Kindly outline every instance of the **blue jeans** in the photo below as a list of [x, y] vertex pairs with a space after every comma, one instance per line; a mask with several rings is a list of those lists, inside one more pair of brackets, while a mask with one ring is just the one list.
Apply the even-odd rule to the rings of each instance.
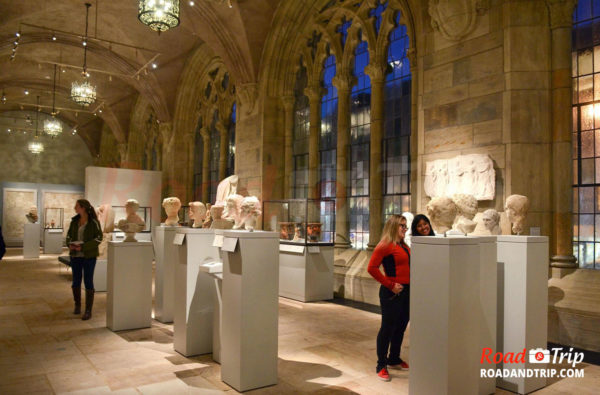
[[82, 277], [83, 272], [83, 278], [86, 289], [90, 290], [94, 289], [93, 279], [94, 275], [94, 271], [96, 263], [96, 258], [71, 257], [71, 265], [73, 278], [72, 287], [77, 288], [81, 287]]

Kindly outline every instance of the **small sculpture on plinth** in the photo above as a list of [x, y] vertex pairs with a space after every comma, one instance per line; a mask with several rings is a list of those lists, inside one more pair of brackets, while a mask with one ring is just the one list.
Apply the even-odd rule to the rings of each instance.
[[501, 235], [500, 222], [500, 214], [496, 210], [492, 209], [487, 209], [482, 214], [482, 221], [485, 228], [489, 235]]
[[210, 203], [207, 203], [206, 206], [206, 213], [205, 217], [203, 221], [202, 228], [211, 228], [213, 220], [212, 214], [211, 213], [212, 207]]
[[529, 200], [526, 196], [520, 195], [515, 194], [510, 196], [506, 200], [505, 207], [505, 211], [508, 219], [512, 225], [512, 231], [518, 235], [520, 235], [523, 231], [527, 215], [529, 208]]
[[128, 199], [125, 205], [125, 208], [127, 216], [126, 218], [119, 221], [117, 225], [117, 228], [124, 232], [126, 236], [124, 242], [138, 242], [135, 238], [135, 234], [142, 231], [145, 226], [145, 221], [136, 213], [139, 208], [139, 204], [137, 200], [133, 199]]
[[445, 234], [448, 230], [450, 230], [454, 222], [457, 212], [456, 204], [449, 197], [434, 197], [426, 206], [428, 216], [436, 233], [441, 233]]
[[477, 200], [473, 195], [463, 194], [456, 194], [451, 197], [457, 208], [457, 216], [452, 230], [456, 230], [465, 235], [472, 233], [475, 229], [477, 223], [473, 221], [478, 209], [478, 204]]
[[38, 214], [37, 207], [35, 206], [31, 206], [28, 213], [25, 215], [29, 222], [32, 223], [37, 223], [38, 219]]
[[257, 218], [262, 214], [260, 202], [258, 198], [254, 196], [249, 196], [242, 199], [240, 207], [241, 214], [240, 216], [241, 220], [238, 227], [234, 225], [234, 229], [242, 228], [242, 224], [247, 231], [253, 231], [256, 226]]
[[179, 198], [175, 197], [168, 197], [163, 200], [162, 205], [167, 215], [167, 218], [164, 223], [165, 226], [179, 226], [179, 217], [178, 212], [181, 207], [181, 202]]
[[189, 216], [193, 221], [192, 228], [202, 228], [204, 224], [204, 221], [206, 217], [207, 210], [205, 205], [201, 201], [189, 202]]

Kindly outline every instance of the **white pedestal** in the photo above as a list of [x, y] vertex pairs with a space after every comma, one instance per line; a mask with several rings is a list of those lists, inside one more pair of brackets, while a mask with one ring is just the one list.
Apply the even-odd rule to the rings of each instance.
[[[148, 232], [140, 232], [142, 233], [137, 233], [136, 232], [135, 237], [137, 241], [152, 241], [152, 233]], [[112, 241], [123, 241], [126, 237], [125, 233], [120, 231], [115, 231], [117, 232], [112, 232]]]
[[223, 275], [222, 271], [223, 267], [222, 262], [218, 263], [214, 262], [201, 265], [200, 270], [204, 272], [212, 278], [214, 282], [214, 286], [215, 294], [214, 299], [213, 322], [213, 329], [212, 333], [213, 337], [212, 353], [212, 357], [215, 362], [220, 363], [221, 361], [221, 328], [222, 306], [222, 283]]
[[333, 246], [311, 246], [280, 244], [279, 249], [279, 295], [288, 298], [304, 302], [316, 301], [333, 299], [333, 260], [334, 250]]
[[221, 373], [223, 381], [238, 391], [245, 391], [277, 384], [278, 344], [278, 300], [279, 266], [279, 234], [275, 232], [224, 231], [223, 258], [223, 305], [221, 334], [222, 338], [221, 351]]
[[106, 318], [108, 328], [114, 331], [151, 327], [152, 297], [152, 272], [153, 248], [151, 242], [115, 242], [111, 241], [108, 245], [108, 254]]
[[[490, 347], [495, 353], [496, 347], [497, 287], [497, 251], [496, 236], [481, 236], [477, 238], [480, 244], [480, 302], [479, 307], [481, 316], [479, 337], [480, 341], [480, 351], [485, 347]], [[495, 394], [496, 390], [496, 378], [479, 377], [479, 395]], [[495, 369], [496, 365], [492, 362], [480, 364], [480, 369]]]
[[61, 254], [63, 245], [63, 229], [44, 229], [43, 246], [43, 250], [44, 254]]
[[40, 250], [40, 223], [25, 223], [24, 226], [23, 253], [24, 259], [34, 259], [39, 258]]
[[155, 298], [154, 315], [157, 320], [164, 323], [168, 323], [173, 322], [173, 316], [175, 292], [175, 263], [177, 256], [177, 245], [172, 244], [178, 227], [161, 225], [154, 227], [153, 242], [155, 253], [155, 262], [156, 266], [155, 279]]
[[425, 394], [477, 394], [479, 389], [480, 367], [479, 361], [481, 354], [479, 335], [480, 310], [479, 269], [481, 260], [479, 241], [474, 237], [419, 237], [413, 236], [411, 253], [410, 338], [410, 358], [409, 393], [418, 395]]
[[215, 294], [214, 287], [214, 280], [199, 270], [202, 265], [209, 262], [220, 261], [218, 247], [213, 247], [214, 235], [214, 230], [197, 228], [178, 228], [175, 241], [184, 234], [185, 238], [181, 245], [177, 245], [177, 261], [175, 269], [174, 339], [174, 349], [183, 355], [188, 356], [211, 353], [213, 342], [213, 325], [214, 299]]
[[[542, 236], [497, 236], [498, 254], [498, 306], [497, 347], [499, 352], [522, 352], [523, 348], [527, 350], [526, 363], [514, 364], [509, 363], [499, 364], [498, 368], [511, 369], [546, 368], [545, 364], [529, 364], [529, 350], [537, 348], [547, 349], [548, 268], [549, 262], [548, 237]], [[529, 378], [513, 378], [499, 379], [496, 384], [502, 388], [522, 394], [526, 394], [546, 386], [546, 379], [542, 377], [531, 377]]]
[[94, 286], [96, 292], [107, 292], [107, 259], [97, 259], [95, 268], [94, 273]]

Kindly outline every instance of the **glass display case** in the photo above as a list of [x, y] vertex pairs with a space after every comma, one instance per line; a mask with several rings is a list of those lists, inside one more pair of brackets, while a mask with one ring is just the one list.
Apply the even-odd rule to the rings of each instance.
[[[152, 228], [152, 224], [151, 207], [141, 207], [140, 205], [136, 212], [145, 222], [145, 226], [141, 233], [150, 233]], [[120, 220], [126, 219], [127, 215], [125, 206], [111, 206], [114, 213], [115, 228], [113, 232], [122, 232], [116, 227]]]
[[335, 199], [291, 199], [287, 200], [276, 200], [263, 202], [263, 231], [277, 231], [280, 235], [280, 243], [288, 244], [315, 245], [333, 245], [335, 236]]
[[63, 229], [64, 219], [64, 208], [45, 208], [44, 219], [44, 229]]
[[192, 224], [189, 214], [189, 206], [181, 206], [180, 210], [178, 211], [179, 223], [180, 226], [191, 226]]

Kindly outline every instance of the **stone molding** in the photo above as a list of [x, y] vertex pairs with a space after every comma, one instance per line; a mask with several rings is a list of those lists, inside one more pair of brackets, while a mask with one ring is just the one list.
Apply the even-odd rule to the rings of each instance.
[[550, 23], [551, 29], [560, 28], [570, 28], [572, 25], [572, 20], [574, 8], [576, 6], [577, 0], [546, 0], [546, 3], [550, 12]]
[[431, 18], [431, 26], [445, 38], [454, 42], [459, 41], [475, 30], [477, 23], [477, 17], [486, 13], [489, 9], [489, 0], [429, 0], [428, 12]]

